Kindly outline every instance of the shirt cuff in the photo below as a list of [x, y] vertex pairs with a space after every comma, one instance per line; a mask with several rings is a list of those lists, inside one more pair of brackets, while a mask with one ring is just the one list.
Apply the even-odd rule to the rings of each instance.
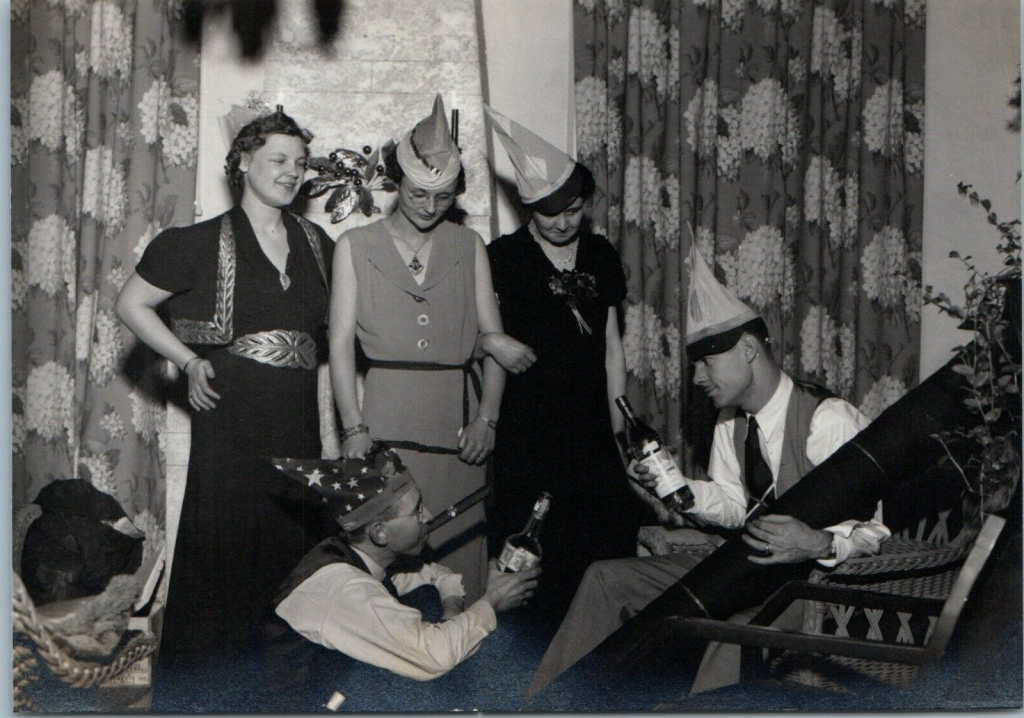
[[849, 520], [837, 525], [825, 528], [824, 531], [833, 534], [833, 545], [835, 556], [825, 559], [818, 559], [818, 563], [825, 567], [835, 567], [850, 558], [877, 554], [882, 543], [890, 537], [891, 533], [887, 527], [875, 520], [865, 522], [854, 520]]
[[442, 600], [452, 597], [464, 597], [466, 594], [462, 581], [461, 574], [452, 574], [438, 576], [435, 580], [435, 585]]
[[490, 603], [481, 599], [472, 604], [464, 613], [472, 613], [478, 618], [483, 628], [489, 633], [496, 629], [497, 623], [496, 615]]

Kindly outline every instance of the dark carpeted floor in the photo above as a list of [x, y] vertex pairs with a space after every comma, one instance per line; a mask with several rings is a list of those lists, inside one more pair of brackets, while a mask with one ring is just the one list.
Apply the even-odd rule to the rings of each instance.
[[[878, 710], [921, 711], [1021, 707], [1022, 694], [1021, 535], [1018, 531], [1002, 539], [989, 569], [979, 581], [952, 640], [945, 660], [937, 668], [922, 673], [908, 690], [851, 684], [852, 694], [839, 694], [780, 686], [771, 682], [745, 684], [686, 698], [693, 675], [685, 670], [666, 681], [627, 684], [612, 678], [595, 680], [592, 675], [571, 670], [529, 702], [522, 696], [554, 631], [556, 621], [527, 609], [500, 615], [498, 630], [485, 640], [478, 653], [448, 674], [431, 682], [415, 682], [333, 654], [300, 684], [283, 688], [279, 681], [288, 670], [269, 672], [246, 659], [232, 666], [220, 666], [221, 676], [210, 681], [160, 682], [153, 696], [153, 713], [327, 713], [326, 704], [336, 690], [346, 698], [339, 712], [544, 712], [642, 712], [660, 708], [680, 712], [776, 710], [848, 711]], [[93, 712], [108, 709], [110, 697], [66, 686], [51, 675], [45, 675], [29, 689], [42, 713]]]

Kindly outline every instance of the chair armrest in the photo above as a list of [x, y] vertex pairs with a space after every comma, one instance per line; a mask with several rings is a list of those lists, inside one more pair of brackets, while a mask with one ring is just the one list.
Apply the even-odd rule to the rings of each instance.
[[925, 652], [923, 647], [898, 644], [891, 644], [873, 640], [808, 634], [797, 631], [787, 631], [767, 626], [744, 625], [702, 618], [679, 618], [673, 617], [666, 620], [666, 629], [697, 638], [735, 644], [808, 653], [839, 655], [872, 660], [887, 661], [919, 665], [925, 663]]

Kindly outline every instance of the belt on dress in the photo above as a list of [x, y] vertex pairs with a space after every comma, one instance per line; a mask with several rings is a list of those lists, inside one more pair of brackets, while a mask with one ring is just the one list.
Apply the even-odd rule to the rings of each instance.
[[295, 368], [307, 370], [315, 369], [318, 365], [316, 341], [308, 334], [300, 331], [279, 329], [249, 334], [237, 338], [228, 348], [229, 353], [280, 368]]
[[[462, 398], [463, 420], [463, 428], [469, 423], [470, 403], [469, 392], [471, 387], [479, 403], [482, 396], [482, 386], [480, 378], [474, 369], [475, 359], [471, 358], [461, 365], [442, 364], [427, 362], [393, 361], [385, 360], [369, 360], [369, 368], [402, 371], [425, 371], [429, 372], [448, 371], [461, 371], [463, 375], [463, 394]], [[406, 440], [379, 439], [392, 447], [426, 453], [456, 455], [461, 453], [461, 449], [428, 445]]]

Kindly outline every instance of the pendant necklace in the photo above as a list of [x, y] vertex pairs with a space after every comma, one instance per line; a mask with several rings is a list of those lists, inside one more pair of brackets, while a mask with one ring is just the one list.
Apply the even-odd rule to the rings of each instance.
[[[279, 281], [283, 291], [287, 291], [290, 287], [291, 281], [286, 271], [282, 271], [278, 270], [279, 276]], [[273, 228], [269, 230], [270, 234], [276, 237], [277, 233], [277, 228]], [[286, 256], [286, 269], [287, 267], [287, 254]]]
[[554, 245], [540, 237], [538, 233], [531, 222], [529, 227], [531, 234], [534, 239], [540, 246], [545, 255], [556, 267], [566, 271], [574, 269], [578, 246], [578, 239], [573, 239], [568, 248], [568, 251], [563, 255], [554, 252], [554, 248], [563, 249], [564, 245], [561, 247]]
[[391, 235], [403, 243], [413, 254], [412, 260], [406, 264], [413, 275], [417, 276], [424, 271], [425, 267], [418, 258], [418, 254], [432, 239], [432, 231], [424, 240], [418, 248], [414, 249], [410, 243], [397, 231], [389, 217], [389, 227]]

